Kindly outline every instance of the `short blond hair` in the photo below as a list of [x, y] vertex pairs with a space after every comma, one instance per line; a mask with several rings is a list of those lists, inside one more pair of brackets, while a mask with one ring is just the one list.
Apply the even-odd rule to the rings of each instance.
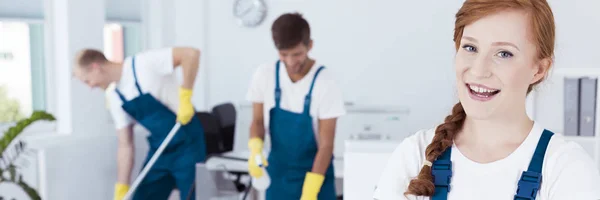
[[104, 64], [108, 61], [104, 54], [100, 51], [95, 49], [83, 49], [77, 54], [76, 58], [76, 62], [77, 66], [83, 68], [87, 68], [90, 64], [95, 63]]

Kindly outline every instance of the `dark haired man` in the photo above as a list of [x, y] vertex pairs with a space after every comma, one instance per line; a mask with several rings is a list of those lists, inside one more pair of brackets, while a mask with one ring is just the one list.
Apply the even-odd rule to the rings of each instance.
[[337, 118], [345, 114], [341, 91], [327, 70], [307, 55], [313, 44], [310, 34], [310, 28], [308, 22], [298, 13], [288, 13], [280, 16], [272, 25], [272, 37], [279, 54], [279, 60], [260, 67], [255, 72], [246, 98], [253, 103], [253, 118], [251, 126], [249, 145], [251, 153], [248, 164], [250, 173], [254, 178], [259, 178], [264, 175], [255, 160], [256, 156], [262, 156], [263, 143], [265, 132], [269, 133], [271, 144], [268, 160], [261, 161], [267, 166], [267, 171], [272, 181], [266, 192], [266, 200], [285, 199], [318, 200], [332, 200], [336, 199], [333, 163], [334, 136]]

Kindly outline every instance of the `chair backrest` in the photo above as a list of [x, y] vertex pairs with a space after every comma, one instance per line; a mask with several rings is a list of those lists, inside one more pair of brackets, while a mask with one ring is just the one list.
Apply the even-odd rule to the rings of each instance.
[[204, 134], [207, 154], [207, 158], [214, 154], [218, 154], [226, 151], [223, 144], [223, 139], [222, 135], [221, 128], [219, 121], [213, 114], [206, 112], [197, 112], [196, 115], [201, 122], [204, 130]]
[[221, 126], [224, 127], [229, 126], [233, 126], [235, 125], [236, 117], [236, 110], [235, 106], [231, 103], [222, 103], [224, 104], [215, 105], [217, 106], [213, 107], [212, 112], [220, 121]]
[[226, 151], [232, 151], [233, 149], [235, 133], [235, 127], [237, 114], [235, 106], [231, 103], [223, 103], [213, 107], [212, 112], [214, 116], [216, 116], [219, 121], [221, 129], [221, 133], [223, 138], [223, 144]]

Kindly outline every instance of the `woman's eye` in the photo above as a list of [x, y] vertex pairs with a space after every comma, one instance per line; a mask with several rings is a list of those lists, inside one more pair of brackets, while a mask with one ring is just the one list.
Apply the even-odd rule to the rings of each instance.
[[464, 45], [462, 48], [466, 50], [468, 52], [476, 52], [476, 48], [470, 45]]
[[513, 54], [507, 51], [502, 51], [497, 54], [497, 55], [502, 58], [508, 58], [513, 57]]

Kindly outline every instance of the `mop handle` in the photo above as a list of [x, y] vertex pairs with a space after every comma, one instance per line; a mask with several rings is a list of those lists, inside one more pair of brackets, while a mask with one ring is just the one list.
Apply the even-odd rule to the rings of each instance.
[[177, 132], [181, 126], [180, 122], [176, 123], [167, 136], [153, 155], [149, 161], [138, 176], [132, 185], [132, 186], [128, 191], [123, 199], [124, 200], [129, 200], [131, 197], [133, 193], [137, 188], [148, 172], [153, 165], [171, 140]]

